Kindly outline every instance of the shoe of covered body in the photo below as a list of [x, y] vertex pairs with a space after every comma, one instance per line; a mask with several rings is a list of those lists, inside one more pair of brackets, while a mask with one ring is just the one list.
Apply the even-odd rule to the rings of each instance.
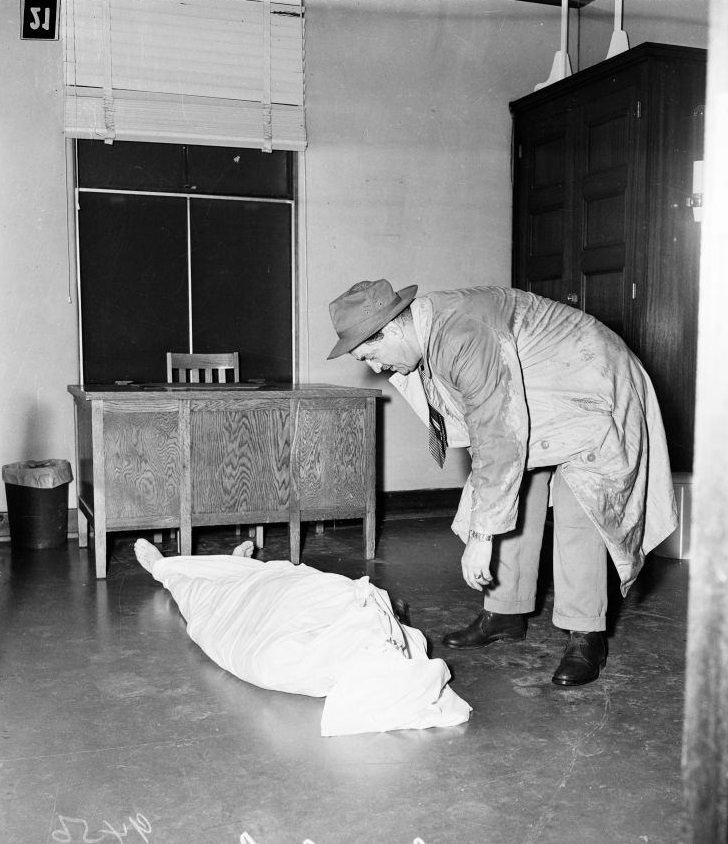
[[458, 649], [468, 649], [479, 648], [498, 641], [515, 641], [524, 639], [526, 634], [526, 623], [524, 614], [501, 614], [483, 610], [467, 628], [448, 633], [443, 637], [442, 642], [447, 647]]
[[606, 641], [606, 636], [604, 632], [585, 632], [571, 631], [561, 661], [552, 678], [554, 684], [565, 686], [572, 686], [583, 685], [599, 678], [600, 669], [605, 665], [607, 652]]

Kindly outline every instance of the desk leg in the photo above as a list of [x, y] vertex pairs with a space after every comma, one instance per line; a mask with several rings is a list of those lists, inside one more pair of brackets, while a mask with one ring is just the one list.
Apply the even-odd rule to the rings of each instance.
[[95, 566], [97, 580], [106, 578], [107, 562], [107, 539], [105, 525], [99, 524], [95, 519], [94, 526], [94, 544]]
[[179, 540], [178, 545], [179, 551], [182, 556], [191, 556], [192, 552], [192, 542], [191, 529], [189, 525], [179, 530]]
[[96, 579], [105, 579], [107, 570], [107, 544], [105, 488], [104, 419], [103, 408], [103, 401], [92, 401], [93, 475], [93, 524]]
[[180, 467], [180, 525], [178, 533], [178, 551], [183, 556], [190, 556], [192, 552], [192, 491], [191, 464], [190, 403], [186, 401], [179, 401], [178, 421], [181, 462]]
[[376, 500], [376, 402], [374, 398], [367, 398], [365, 413], [365, 483], [365, 506], [364, 529], [365, 559], [369, 560], [375, 558], [375, 522]]
[[372, 509], [365, 514], [364, 523], [364, 533], [365, 555], [365, 560], [372, 560], [375, 556], [375, 514]]
[[290, 555], [290, 561], [297, 565], [300, 561], [300, 518], [291, 518], [289, 525]]

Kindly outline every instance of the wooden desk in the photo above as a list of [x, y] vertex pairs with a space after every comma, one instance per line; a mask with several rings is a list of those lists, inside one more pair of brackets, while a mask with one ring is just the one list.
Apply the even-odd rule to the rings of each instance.
[[149, 385], [101, 388], [69, 386], [75, 405], [77, 452], [76, 470], [80, 547], [87, 546], [89, 525], [93, 530], [97, 578], [106, 577], [108, 531], [179, 529], [181, 555], [192, 552], [191, 528], [206, 525], [289, 523], [291, 561], [300, 560], [300, 522], [363, 517], [366, 560], [374, 556], [375, 520], [375, 405], [379, 390], [320, 385], [279, 386], [254, 389], [230, 385]]

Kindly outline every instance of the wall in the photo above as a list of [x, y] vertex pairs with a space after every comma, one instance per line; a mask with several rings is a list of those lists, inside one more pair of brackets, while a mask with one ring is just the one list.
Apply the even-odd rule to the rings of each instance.
[[382, 435], [385, 452], [382, 482], [386, 490], [449, 487], [461, 484], [465, 473], [465, 454], [451, 451], [444, 470], [439, 469], [427, 453], [427, 432], [387, 382], [348, 356], [327, 363], [326, 356], [336, 339], [328, 319], [328, 302], [357, 280], [387, 277], [396, 289], [416, 282], [423, 292], [482, 283], [510, 285], [511, 211], [510, 153], [511, 129], [508, 101], [531, 91], [536, 83], [547, 76], [559, 30], [558, 11], [507, 0], [484, 2], [326, 2], [311, 0], [307, 5], [307, 124], [310, 142], [306, 158], [308, 251], [308, 373], [311, 380], [381, 387], [384, 391]]
[[[78, 381], [75, 278], [71, 280], [71, 303], [69, 299], [69, 275], [65, 141], [62, 132], [62, 55], [60, 41], [20, 41], [19, 3], [6, 2], [0, 8], [0, 183], [0, 332], [0, 464], [45, 457], [64, 458], [74, 464], [73, 410], [66, 386]], [[6, 511], [4, 484], [0, 492], [0, 511]]]
[[[335, 339], [327, 314], [327, 303], [358, 279], [387, 277], [397, 289], [416, 282], [425, 291], [482, 283], [510, 285], [511, 208], [509, 100], [520, 97], [548, 78], [560, 37], [560, 8], [511, 0], [479, 0], [475, 2], [307, 0], [307, 121], [310, 143], [306, 156], [308, 249], [307, 258], [308, 297], [305, 318], [310, 328], [307, 346], [309, 380], [383, 387], [384, 489], [392, 490], [459, 486], [466, 470], [466, 455], [450, 453], [444, 471], [428, 458], [425, 429], [387, 383], [347, 356], [330, 363], [324, 360]], [[647, 39], [706, 45], [708, 13], [703, 0], [626, 0], [626, 25], [634, 27], [633, 46]], [[594, 0], [593, 4], [569, 15], [573, 69], [605, 58], [613, 24], [614, 0]], [[654, 20], [659, 8], [666, 18]]]
[[[305, 246], [302, 271], [301, 372], [304, 380], [383, 387], [383, 485], [388, 490], [448, 487], [460, 484], [465, 468], [463, 457], [452, 456], [442, 472], [427, 458], [425, 431], [389, 387], [351, 359], [325, 360], [335, 338], [328, 317], [328, 302], [356, 280], [386, 276], [398, 287], [417, 282], [424, 291], [480, 282], [510, 284], [510, 118], [507, 104], [547, 78], [561, 32], [558, 7], [503, 0], [308, 0], [306, 21], [308, 148], [305, 158]], [[62, 54], [60, 42], [26, 42], [19, 40], [19, 3], [4, 3], [0, 12], [0, 174], [4, 188], [0, 197], [0, 268], [3, 296], [0, 311], [0, 464], [46, 456], [74, 459], [72, 404], [65, 387], [78, 379], [75, 287], [69, 299], [65, 148], [62, 133]], [[640, 40], [662, 40], [706, 46], [706, 13], [703, 0], [626, 0], [626, 21]], [[598, 60], [607, 47], [612, 0], [596, 0], [579, 14], [579, 49], [585, 61]], [[6, 509], [4, 488], [0, 490], [0, 511]]]

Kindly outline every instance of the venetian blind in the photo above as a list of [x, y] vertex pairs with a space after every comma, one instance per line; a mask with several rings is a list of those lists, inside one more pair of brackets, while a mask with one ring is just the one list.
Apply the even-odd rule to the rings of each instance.
[[65, 127], [67, 136], [88, 139], [145, 141], [298, 150], [305, 148], [303, 57], [303, 0], [87, 0], [68, 0], [64, 3]]

